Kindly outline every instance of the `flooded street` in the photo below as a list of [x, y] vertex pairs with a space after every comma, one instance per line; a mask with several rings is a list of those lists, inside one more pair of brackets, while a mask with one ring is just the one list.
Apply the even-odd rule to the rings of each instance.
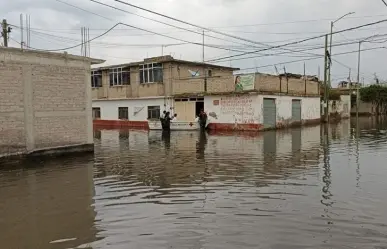
[[65, 249], [69, 248], [120, 249], [220, 248], [224, 249], [245, 248], [295, 249], [310, 248], [387, 248], [387, 121], [362, 118], [356, 131], [356, 122], [347, 120], [337, 125], [312, 127], [282, 131], [268, 131], [259, 135], [247, 133], [235, 134], [201, 134], [197, 132], [172, 132], [170, 136], [158, 132], [114, 130], [95, 131], [95, 155], [81, 158], [29, 163], [29, 165], [8, 165], [0, 173], [0, 249]]

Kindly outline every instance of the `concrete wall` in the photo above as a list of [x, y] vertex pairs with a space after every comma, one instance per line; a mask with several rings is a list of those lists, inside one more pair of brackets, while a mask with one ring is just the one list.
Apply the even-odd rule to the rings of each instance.
[[[212, 75], [207, 77], [207, 92], [218, 92], [233, 91], [234, 89], [232, 70], [228, 70], [219, 68], [209, 68], [204, 66], [181, 64], [175, 62], [173, 63], [163, 63], [163, 83], [154, 83], [140, 84], [139, 71], [139, 66], [130, 66], [130, 85], [116, 86], [109, 86], [109, 70], [102, 70], [102, 87], [94, 88], [92, 90], [92, 96], [93, 100], [102, 99], [114, 99], [137, 98], [145, 97], [166, 96], [185, 94], [203, 93], [205, 90], [204, 83], [206, 70], [211, 70]], [[199, 76], [193, 78], [188, 70], [197, 71]]]
[[243, 95], [223, 96], [205, 96], [204, 100], [205, 102], [205, 109], [208, 114], [210, 114], [211, 123], [234, 124], [244, 124], [248, 125], [250, 124], [263, 125], [263, 98], [272, 98], [276, 99], [277, 115], [277, 125], [288, 125], [292, 117], [292, 100], [297, 99], [301, 100], [301, 115], [302, 121], [312, 121], [320, 119], [320, 97], [298, 97], [286, 96], [268, 95], [247, 94]]
[[[372, 103], [360, 101], [359, 106], [359, 115], [371, 116], [379, 114], [377, 113], [377, 109], [378, 109], [376, 105]], [[356, 115], [356, 104], [355, 102], [351, 109], [351, 115]]]
[[138, 99], [116, 100], [107, 100], [93, 101], [92, 106], [101, 108], [101, 120], [118, 120], [118, 107], [128, 107], [129, 115], [129, 121], [146, 121], [148, 117], [147, 106], [160, 106], [161, 111], [164, 111], [164, 104], [169, 112], [171, 106], [173, 105], [173, 101], [171, 99], [157, 98], [145, 98], [143, 99]]
[[30, 152], [35, 150], [63, 146], [93, 143], [91, 107], [90, 61], [82, 57], [61, 54], [27, 51], [11, 48], [0, 48], [0, 154], [16, 152]]
[[341, 95], [340, 98], [340, 100], [330, 100], [329, 103], [329, 111], [330, 115], [337, 115], [338, 118], [349, 118], [351, 114], [350, 115], [351, 107], [351, 96], [349, 95]]

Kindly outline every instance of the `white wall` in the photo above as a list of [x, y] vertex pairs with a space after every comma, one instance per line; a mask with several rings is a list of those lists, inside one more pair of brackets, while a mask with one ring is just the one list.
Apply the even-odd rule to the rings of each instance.
[[330, 100], [329, 103], [329, 113], [336, 113], [336, 112], [340, 114], [340, 116], [345, 118], [350, 117], [351, 105], [351, 96], [349, 95], [341, 95], [340, 97], [340, 101], [334, 101]]
[[[301, 116], [302, 120], [311, 120], [320, 118], [320, 98], [318, 97], [311, 98], [287, 96], [265, 95], [251, 95], [227, 96], [205, 96], [204, 99], [205, 110], [208, 114], [215, 113], [218, 119], [213, 119], [209, 114], [211, 122], [224, 123], [242, 123], [263, 124], [263, 98], [272, 98], [276, 99], [277, 113], [277, 121], [290, 119], [292, 115], [292, 99], [301, 99]], [[214, 105], [215, 101], [219, 101], [219, 105]]]
[[[146, 121], [148, 117], [148, 106], [160, 106], [161, 113], [164, 109], [164, 103], [166, 106], [166, 110], [170, 112], [171, 102], [173, 102], [169, 99], [164, 100], [164, 98], [147, 98], [141, 99], [114, 100], [93, 100], [92, 107], [97, 107], [101, 108], [101, 120], [118, 120], [118, 107], [128, 107], [129, 115], [129, 121]], [[135, 110], [141, 110], [137, 113], [135, 113]]]

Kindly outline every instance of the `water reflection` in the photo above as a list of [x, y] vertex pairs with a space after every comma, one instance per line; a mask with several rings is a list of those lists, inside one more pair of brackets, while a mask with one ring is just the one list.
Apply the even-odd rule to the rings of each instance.
[[94, 193], [93, 178], [93, 165], [92, 158], [80, 158], [74, 166], [72, 160], [29, 162], [23, 168], [7, 171], [0, 171], [0, 197], [2, 201], [0, 205], [0, 234], [1, 248], [16, 248], [20, 249], [39, 248], [68, 248], [95, 241], [97, 232], [94, 226], [95, 212], [92, 206]]
[[[173, 132], [169, 133], [125, 130], [104, 130], [95, 132], [94, 193], [82, 191], [83, 181], [70, 179], [73, 186], [63, 185], [60, 191], [69, 190], [76, 203], [72, 203], [74, 210], [54, 198], [49, 205], [56, 212], [37, 215], [38, 209], [31, 208], [28, 216], [36, 222], [46, 218], [53, 220], [67, 217], [64, 228], [58, 229], [52, 224], [45, 224], [60, 238], [78, 237], [78, 240], [55, 244], [47, 244], [52, 238], [46, 238], [37, 230], [22, 242], [17, 240], [14, 234], [26, 233], [31, 228], [20, 221], [20, 215], [10, 212], [6, 213], [18, 226], [6, 233], [0, 233], [0, 239], [7, 241], [5, 248], [22, 248], [35, 239], [43, 246], [34, 248], [150, 248], [377, 248], [387, 245], [387, 217], [385, 213], [387, 184], [387, 169], [384, 162], [387, 155], [387, 136], [384, 132], [380, 120], [370, 125], [362, 118], [357, 126], [349, 120], [336, 125], [266, 132], [258, 134], [237, 134], [189, 132]], [[29, 173], [42, 179], [36, 179], [34, 188], [16, 192], [10, 189], [8, 182], [24, 182], [33, 177], [26, 175], [10, 176], [8, 171], [0, 172], [0, 199], [12, 199], [10, 195], [25, 202], [26, 197], [31, 203], [46, 195], [50, 185], [43, 184], [50, 179], [58, 180], [60, 176], [75, 169], [90, 168], [90, 162], [73, 159], [69, 167], [47, 166], [44, 175], [32, 171]], [[69, 214], [79, 210], [78, 223], [72, 225]], [[80, 223], [84, 222], [91, 232], [87, 235]], [[92, 213], [82, 212], [86, 205]], [[7, 210], [18, 204], [22, 203], [10, 203]], [[92, 202], [85, 196], [94, 195]], [[85, 179], [79, 171], [77, 177]]]

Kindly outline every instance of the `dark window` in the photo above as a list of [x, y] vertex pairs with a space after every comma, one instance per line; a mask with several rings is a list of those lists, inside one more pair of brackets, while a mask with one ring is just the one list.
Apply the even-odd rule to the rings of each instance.
[[208, 77], [212, 77], [212, 70], [210, 70], [212, 69], [208, 70]]
[[163, 71], [162, 64], [160, 63], [152, 63], [148, 64], [140, 65], [140, 71], [139, 69], [140, 77], [140, 83], [146, 83], [163, 82]]
[[160, 106], [148, 106], [148, 119], [159, 119], [160, 117]]
[[102, 87], [102, 72], [100, 71], [92, 71], [91, 74], [91, 86], [94, 88]]
[[96, 108], [92, 108], [92, 115], [93, 119], [100, 119], [101, 117], [101, 109], [98, 107], [94, 107]]
[[128, 116], [128, 107], [119, 107], [118, 110], [118, 119], [128, 120], [129, 119]]
[[115, 86], [130, 85], [130, 72], [129, 68], [111, 68], [109, 72], [109, 82], [110, 86]]

